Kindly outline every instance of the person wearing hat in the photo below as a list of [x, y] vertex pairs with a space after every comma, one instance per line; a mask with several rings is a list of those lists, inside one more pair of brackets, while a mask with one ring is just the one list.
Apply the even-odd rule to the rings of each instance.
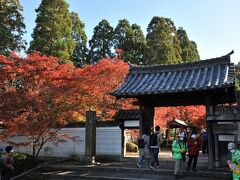
[[231, 155], [231, 162], [229, 159], [227, 162], [229, 166], [233, 173], [233, 180], [240, 180], [240, 152], [237, 148], [235, 144], [231, 142], [231, 143], [228, 144], [228, 150], [230, 151]]
[[183, 160], [182, 153], [183, 155], [186, 151], [186, 146], [184, 142], [184, 134], [180, 133], [178, 135], [178, 139], [174, 140], [173, 145], [172, 143], [172, 148], [173, 158], [175, 161], [175, 167], [174, 174], [177, 178], [181, 176], [182, 176], [182, 168]]
[[14, 168], [13, 165], [13, 154], [14, 150], [12, 146], [6, 146], [6, 149], [5, 147], [6, 154], [4, 158], [5, 167], [3, 172], [2, 173], [2, 178], [0, 179], [5, 180], [10, 180], [11, 176], [11, 173]]

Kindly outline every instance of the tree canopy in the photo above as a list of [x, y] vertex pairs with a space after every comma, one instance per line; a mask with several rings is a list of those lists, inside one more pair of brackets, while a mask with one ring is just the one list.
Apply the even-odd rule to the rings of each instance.
[[196, 43], [194, 41], [190, 41], [186, 32], [181, 26], [177, 31], [178, 38], [180, 42], [180, 46], [182, 51], [181, 50], [181, 55], [182, 61], [186, 62], [199, 60], [200, 58], [200, 56], [199, 56]]
[[75, 42], [76, 46], [74, 50], [71, 59], [72, 57], [72, 60], [77, 67], [80, 67], [84, 65], [85, 64], [89, 63], [88, 61], [88, 57], [87, 40], [87, 36], [86, 36], [84, 28], [85, 28], [85, 24], [81, 21], [77, 13], [73, 12], [71, 13], [72, 27], [72, 35], [73, 39]]
[[36, 21], [36, 26], [34, 29], [32, 36], [33, 40], [30, 43], [29, 52], [33, 52], [38, 51], [44, 54], [53, 56], [61, 58], [61, 63], [71, 63], [70, 58], [73, 52], [75, 45], [72, 36], [72, 22], [68, 8], [68, 5], [65, 0], [42, 0], [41, 4], [36, 11], [37, 15]]
[[113, 54], [111, 50], [113, 47], [113, 43], [114, 35], [113, 28], [109, 23], [107, 20], [103, 19], [94, 29], [93, 35], [91, 39], [89, 41], [89, 46], [90, 50], [89, 55], [90, 61], [91, 63], [95, 63], [99, 61], [100, 59], [108, 57], [113, 57]]
[[24, 41], [22, 37], [25, 32], [25, 28], [24, 19], [22, 15], [22, 13], [23, 9], [18, 0], [1, 0], [0, 3], [0, 20], [1, 18], [0, 25], [0, 40], [1, 38], [0, 45], [0, 54], [4, 55], [8, 55], [13, 51], [19, 51], [25, 49], [26, 42]]
[[122, 55], [122, 59], [127, 62], [129, 62], [133, 64], [145, 64], [145, 54], [147, 50], [147, 48], [144, 35], [140, 27], [136, 24], [130, 25], [128, 21], [125, 19], [121, 20], [119, 20], [118, 24], [115, 29], [114, 32], [114, 36], [115, 48], [121, 49], [123, 51]]
[[149, 48], [147, 60], [148, 65], [149, 64], [163, 64], [178, 63], [182, 61], [180, 54], [181, 54], [181, 50], [179, 41], [177, 35], [176, 28], [173, 21], [172, 20], [168, 18], [154, 16], [148, 26], [147, 31], [147, 37], [146, 35], [147, 44]]
[[29, 55], [25, 58], [21, 58], [15, 55], [8, 58], [4, 56], [0, 56], [0, 63], [2, 66], [0, 69], [0, 101], [0, 119], [6, 127], [0, 137], [3, 140], [9, 142], [11, 137], [17, 136], [20, 134], [27, 137], [30, 141], [19, 145], [32, 145], [34, 149], [34, 155], [37, 156], [43, 144], [50, 140], [57, 140], [57, 132], [66, 124], [77, 121], [80, 116], [85, 116], [85, 112], [90, 108], [97, 111], [98, 118], [103, 119], [111, 118], [118, 109], [129, 107], [129, 100], [117, 100], [109, 94], [122, 83], [128, 72], [128, 64], [116, 58], [108, 59], [104, 59], [93, 65], [88, 65], [81, 68], [76, 68], [70, 64], [59, 64], [57, 58], [45, 56], [38, 53]]

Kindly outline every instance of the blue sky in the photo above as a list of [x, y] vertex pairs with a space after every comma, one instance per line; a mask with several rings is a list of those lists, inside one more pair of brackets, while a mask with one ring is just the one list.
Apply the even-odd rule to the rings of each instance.
[[[119, 20], [126, 18], [131, 24], [136, 23], [140, 25], [145, 35], [146, 35], [146, 29], [153, 16], [159, 16], [171, 18], [174, 22], [176, 27], [182, 27], [187, 31], [189, 38], [197, 43], [201, 59], [206, 59], [221, 56], [226, 54], [233, 50], [236, 52], [232, 55], [232, 62], [236, 63], [240, 62], [240, 1], [238, 0], [200, 0], [142, 0], [123, 0], [119, 1], [113, 0], [67, 0], [70, 10], [78, 13], [80, 18], [85, 24], [85, 29], [88, 39], [88, 40], [92, 37], [93, 29], [102, 19], [106, 19], [110, 22], [111, 26], [115, 28]], [[27, 32], [24, 37], [27, 41], [29, 43], [31, 39], [31, 35], [35, 26], [35, 21], [36, 15], [35, 10], [40, 4], [41, 0], [19, 0], [24, 9], [23, 13], [25, 20], [26, 28]]]

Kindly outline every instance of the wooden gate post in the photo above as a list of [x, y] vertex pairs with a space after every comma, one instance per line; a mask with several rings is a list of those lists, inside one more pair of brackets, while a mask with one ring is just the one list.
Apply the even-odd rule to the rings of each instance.
[[150, 106], [141, 106], [140, 109], [140, 115], [141, 113], [140, 119], [140, 123], [139, 123], [140, 125], [139, 130], [140, 128], [140, 132], [139, 134], [141, 138], [143, 131], [143, 129], [148, 129], [150, 133], [151, 128], [154, 126], [154, 107]]
[[[212, 169], [214, 164], [214, 153], [215, 155], [214, 151], [215, 153], [214, 149], [218, 147], [214, 147], [215, 143], [214, 144], [213, 133], [213, 125], [212, 123], [214, 122], [206, 121], [207, 128], [208, 138], [208, 169]], [[207, 105], [206, 108], [206, 117], [213, 115], [213, 106], [211, 106]]]

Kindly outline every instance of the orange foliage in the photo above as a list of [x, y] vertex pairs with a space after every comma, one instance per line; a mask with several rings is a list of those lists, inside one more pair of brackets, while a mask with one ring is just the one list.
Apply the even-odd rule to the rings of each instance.
[[199, 126], [203, 126], [205, 123], [205, 115], [206, 117], [205, 111], [205, 107], [203, 106], [180, 106], [176, 107], [167, 107], [155, 108], [155, 124], [159, 125], [162, 127], [166, 127], [168, 121], [170, 121], [174, 118], [182, 120], [192, 125]]
[[0, 55], [0, 114], [0, 119], [6, 127], [5, 132], [2, 137], [15, 136], [20, 134], [29, 137], [29, 144], [33, 144], [40, 147], [45, 140], [54, 139], [59, 128], [66, 124], [70, 121], [74, 121], [80, 114], [84, 115], [86, 110], [92, 109], [97, 111], [100, 117], [108, 118], [112, 116], [116, 110], [120, 109], [127, 105], [126, 100], [116, 101], [115, 97], [108, 94], [118, 87], [122, 83], [128, 72], [128, 65], [122, 61], [116, 58], [102, 60], [98, 63], [94, 65], [89, 65], [82, 68], [75, 68], [73, 65], [59, 64], [57, 58], [44, 56], [38, 53], [37, 53], [21, 58], [15, 55], [9, 58]]

